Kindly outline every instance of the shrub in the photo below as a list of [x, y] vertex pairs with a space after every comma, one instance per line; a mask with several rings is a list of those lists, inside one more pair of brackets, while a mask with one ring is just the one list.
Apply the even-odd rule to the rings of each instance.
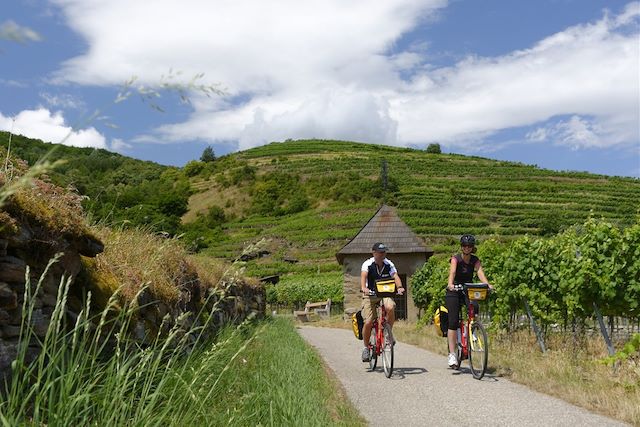
[[300, 274], [284, 277], [275, 287], [276, 300], [278, 304], [295, 305], [302, 305], [309, 301], [321, 301], [331, 298], [332, 302], [340, 303], [344, 301], [342, 274], [337, 274], [333, 272], [325, 274]]
[[201, 161], [189, 161], [184, 167], [184, 174], [188, 177], [193, 177], [199, 175], [203, 170], [205, 166], [205, 163]]
[[411, 288], [413, 300], [417, 307], [424, 310], [424, 321], [430, 321], [437, 306], [444, 303], [444, 298], [447, 284], [449, 268], [449, 259], [444, 259], [432, 257], [411, 277]]

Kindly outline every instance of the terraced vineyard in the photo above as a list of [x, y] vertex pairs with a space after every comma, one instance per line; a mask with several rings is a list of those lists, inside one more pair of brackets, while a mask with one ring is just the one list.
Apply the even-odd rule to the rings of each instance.
[[[430, 154], [419, 150], [348, 142], [311, 140], [274, 143], [235, 154], [219, 160], [228, 162], [228, 167], [220, 168], [207, 179], [193, 183], [200, 191], [215, 192], [217, 197], [207, 200], [206, 193], [197, 194], [200, 208], [214, 204], [241, 207], [244, 213], [223, 225], [224, 237], [206, 250], [212, 256], [228, 258], [237, 257], [246, 245], [265, 238], [271, 255], [248, 262], [248, 272], [258, 275], [279, 274], [298, 271], [340, 271], [333, 255], [354, 235], [375, 212], [381, 201], [380, 178], [382, 160], [387, 160], [390, 191], [386, 195], [389, 204], [397, 206], [400, 217], [436, 251], [450, 251], [459, 235], [466, 232], [478, 235], [482, 239], [492, 235], [506, 239], [525, 234], [540, 235], [551, 234], [573, 224], [582, 222], [591, 215], [604, 218], [623, 227], [632, 224], [637, 216], [640, 197], [640, 181], [636, 179], [604, 176], [574, 172], [558, 172], [521, 164], [460, 155]], [[309, 201], [307, 208], [297, 213], [281, 215], [249, 214], [260, 177], [293, 175], [300, 182], [296, 190]], [[248, 165], [257, 172], [254, 184], [220, 185], [223, 178]], [[294, 264], [287, 263], [291, 258], [300, 261]]]

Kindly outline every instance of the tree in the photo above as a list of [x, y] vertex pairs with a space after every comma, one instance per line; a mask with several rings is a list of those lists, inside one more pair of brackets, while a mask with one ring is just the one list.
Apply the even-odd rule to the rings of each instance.
[[211, 146], [207, 146], [204, 150], [201, 156], [200, 160], [203, 162], [212, 162], [216, 160], [215, 154], [213, 149]]
[[439, 143], [433, 143], [429, 144], [426, 150], [427, 153], [437, 154], [441, 154], [441, 148]]

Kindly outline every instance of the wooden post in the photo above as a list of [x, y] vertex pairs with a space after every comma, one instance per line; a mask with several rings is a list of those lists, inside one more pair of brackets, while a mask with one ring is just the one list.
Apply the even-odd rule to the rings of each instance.
[[599, 323], [600, 329], [606, 343], [608, 350], [609, 355], [612, 356], [616, 353], [613, 345], [608, 334], [606, 327], [600, 312], [597, 305], [594, 300], [593, 305], [595, 314], [597, 319]]
[[530, 322], [535, 333], [536, 334], [537, 340], [543, 354], [546, 350], [543, 338], [541, 333], [530, 310], [528, 303], [526, 299], [524, 299], [524, 303]]

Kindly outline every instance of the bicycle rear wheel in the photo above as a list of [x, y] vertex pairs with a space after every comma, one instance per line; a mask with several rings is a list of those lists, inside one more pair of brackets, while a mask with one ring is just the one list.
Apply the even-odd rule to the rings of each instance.
[[377, 329], [378, 328], [374, 327], [371, 332], [369, 348], [370, 352], [369, 366], [369, 370], [372, 371], [376, 368], [377, 364], [377, 356], [376, 341]]
[[393, 371], [394, 355], [394, 348], [391, 337], [391, 326], [385, 323], [383, 331], [383, 338], [382, 359], [384, 372], [387, 378], [391, 377]]
[[471, 333], [468, 340], [469, 359], [469, 363], [473, 377], [480, 380], [484, 375], [486, 371], [488, 359], [488, 340], [486, 331], [482, 324], [478, 321], [474, 321], [471, 325]]

